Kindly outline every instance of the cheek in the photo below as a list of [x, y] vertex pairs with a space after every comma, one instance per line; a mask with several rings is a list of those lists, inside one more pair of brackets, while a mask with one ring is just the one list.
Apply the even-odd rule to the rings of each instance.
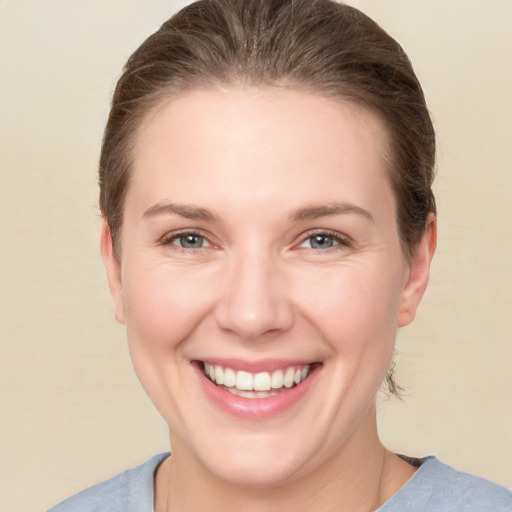
[[374, 358], [376, 353], [392, 353], [397, 329], [397, 316], [401, 297], [400, 273], [381, 272], [375, 268], [355, 264], [315, 274], [310, 273], [307, 280], [302, 278], [301, 283], [302, 309], [303, 315], [316, 325], [332, 351], [340, 355]]
[[184, 376], [189, 371], [186, 353], [187, 341], [210, 309], [207, 303], [210, 296], [209, 291], [202, 286], [205, 277], [199, 273], [181, 272], [164, 265], [146, 266], [135, 269], [126, 267], [126, 278], [123, 283], [127, 335], [130, 353], [135, 371], [144, 389], [158, 410], [170, 425], [180, 425], [183, 420], [179, 397], [187, 397], [190, 390], [186, 388]]
[[191, 331], [208, 309], [208, 291], [204, 283], [208, 283], [208, 278], [199, 272], [189, 272], [164, 265], [157, 265], [132, 272], [127, 268], [127, 278], [124, 284], [124, 297], [126, 316], [126, 323], [130, 344], [137, 343], [143, 345], [144, 349], [159, 351], [173, 347], [179, 344]]

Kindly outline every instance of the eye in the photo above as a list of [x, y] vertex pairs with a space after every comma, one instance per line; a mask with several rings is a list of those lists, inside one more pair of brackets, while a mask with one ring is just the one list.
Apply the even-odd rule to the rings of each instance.
[[176, 245], [180, 245], [183, 248], [192, 249], [199, 248], [203, 247], [206, 241], [202, 236], [194, 234], [185, 234], [187, 235], [182, 235], [174, 239], [173, 241]]
[[310, 234], [300, 243], [299, 247], [312, 249], [317, 250], [327, 250], [339, 245], [348, 246], [349, 244], [348, 240], [337, 234], [328, 232], [318, 232], [316, 233]]
[[206, 247], [210, 247], [211, 245], [205, 237], [198, 233], [194, 232], [180, 232], [182, 233], [172, 234], [167, 235], [161, 240], [162, 245], [173, 245], [177, 246], [182, 249], [200, 249]]

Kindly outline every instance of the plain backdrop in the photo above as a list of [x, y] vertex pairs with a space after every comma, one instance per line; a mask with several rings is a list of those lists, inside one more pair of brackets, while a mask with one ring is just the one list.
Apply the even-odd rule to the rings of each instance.
[[[96, 177], [97, 158], [110, 95], [124, 61], [140, 42], [185, 2], [157, 0], [0, 0], [0, 510], [16, 512], [43, 510], [72, 493], [168, 449], [166, 426], [146, 397], [131, 368], [123, 329], [115, 323], [98, 245], [99, 226]], [[512, 375], [512, 231], [510, 219], [512, 192], [512, 0], [352, 0], [352, 4], [371, 15], [405, 47], [422, 82], [438, 134], [438, 176], [435, 188], [439, 206], [439, 243], [428, 290], [415, 324], [399, 332], [398, 379], [407, 392], [404, 401], [379, 399], [381, 436], [391, 449], [412, 455], [434, 454], [454, 466], [512, 487]]]

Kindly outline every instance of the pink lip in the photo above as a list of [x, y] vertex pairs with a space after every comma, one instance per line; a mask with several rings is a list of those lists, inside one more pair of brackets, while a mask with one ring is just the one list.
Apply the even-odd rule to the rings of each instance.
[[[301, 400], [313, 384], [320, 369], [321, 365], [314, 367], [307, 379], [294, 387], [273, 396], [265, 398], [245, 398], [234, 395], [222, 388], [217, 386], [204, 376], [201, 366], [193, 363], [193, 367], [196, 372], [203, 390], [212, 403], [222, 410], [233, 416], [243, 419], [255, 421], [256, 420], [266, 420], [284, 413], [291, 408]], [[231, 367], [224, 359], [222, 363], [211, 363]], [[294, 365], [287, 362], [285, 366], [281, 364], [276, 368], [281, 368]], [[241, 369], [239, 365], [233, 364], [234, 368]]]

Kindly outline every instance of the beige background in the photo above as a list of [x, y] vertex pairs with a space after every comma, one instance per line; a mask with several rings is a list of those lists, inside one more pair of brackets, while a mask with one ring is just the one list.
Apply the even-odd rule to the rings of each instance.
[[[41, 511], [68, 495], [167, 448], [166, 427], [145, 396], [131, 369], [122, 328], [115, 324], [98, 247], [96, 161], [110, 93], [127, 55], [183, 1], [155, 0], [0, 0], [0, 511]], [[510, 370], [512, 355], [512, 229], [510, 223], [512, 191], [512, 0], [355, 0], [351, 3], [369, 13], [403, 44], [422, 80], [437, 129], [439, 141], [437, 193], [439, 205], [440, 240], [429, 289], [416, 323], [399, 334], [399, 381], [408, 389], [404, 402], [382, 400], [379, 406], [383, 439], [395, 450], [415, 455], [434, 453], [454, 466], [512, 486], [512, 382]]]

